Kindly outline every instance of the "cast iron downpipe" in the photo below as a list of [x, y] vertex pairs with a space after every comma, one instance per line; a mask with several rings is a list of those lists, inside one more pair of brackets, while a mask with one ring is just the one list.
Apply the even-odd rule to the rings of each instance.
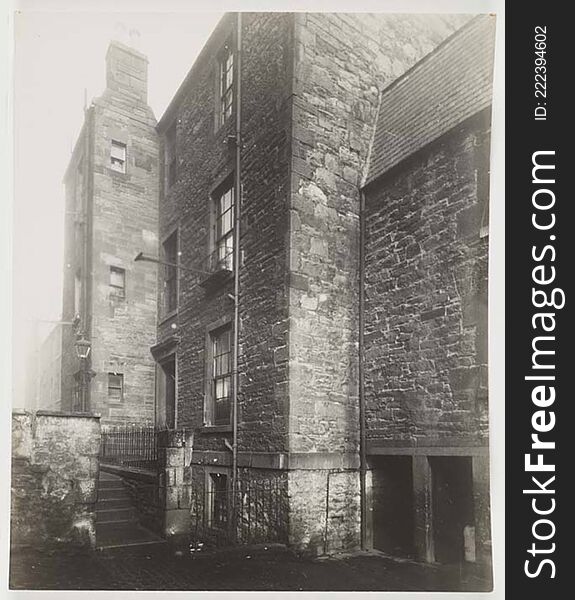
[[236, 518], [236, 503], [238, 472], [238, 393], [239, 381], [238, 366], [239, 344], [239, 297], [240, 275], [240, 246], [241, 196], [241, 150], [242, 146], [241, 131], [241, 64], [242, 26], [241, 13], [237, 12], [236, 48], [236, 59], [235, 63], [236, 73], [236, 99], [235, 156], [235, 171], [234, 186], [235, 208], [234, 239], [234, 294], [233, 357], [232, 372], [233, 376], [232, 391], [232, 521], [235, 536], [237, 535]]
[[365, 284], [365, 196], [364, 191], [360, 189], [360, 212], [359, 217], [360, 221], [359, 250], [359, 315], [358, 324], [359, 328], [358, 347], [359, 424], [360, 434], [360, 533], [362, 550], [367, 550], [367, 508], [366, 485], [367, 460], [366, 447], [365, 414], [364, 375], [364, 360]]

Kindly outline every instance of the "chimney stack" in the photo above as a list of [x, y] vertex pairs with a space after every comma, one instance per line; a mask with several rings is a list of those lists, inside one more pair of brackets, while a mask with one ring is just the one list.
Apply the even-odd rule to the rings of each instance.
[[147, 103], [147, 76], [148, 62], [147, 57], [138, 51], [115, 40], [110, 43], [106, 57], [106, 74], [107, 88], [117, 93], [127, 95], [139, 100], [144, 103]]

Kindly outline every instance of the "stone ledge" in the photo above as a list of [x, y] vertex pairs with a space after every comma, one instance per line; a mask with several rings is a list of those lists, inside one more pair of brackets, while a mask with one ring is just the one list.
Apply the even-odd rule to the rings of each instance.
[[87, 418], [100, 419], [101, 415], [98, 413], [90, 413], [68, 412], [45, 410], [42, 409], [40, 410], [13, 409], [12, 412], [13, 415], [27, 415], [60, 417], [71, 418]]
[[34, 413], [37, 416], [51, 416], [55, 417], [76, 418], [87, 418], [100, 419], [101, 415], [98, 413], [84, 413], [64, 412], [44, 410], [39, 410]]
[[405, 446], [378, 446], [368, 444], [367, 449], [368, 455], [373, 456], [395, 455], [418, 456], [489, 456], [489, 448], [486, 446]]
[[[252, 452], [238, 451], [238, 467], [245, 468], [286, 471], [295, 470], [353, 469], [359, 468], [359, 453], [299, 452], [288, 453], [282, 452]], [[198, 466], [220, 466], [227, 467], [231, 466], [231, 453], [222, 451], [194, 451], [191, 464]]]
[[146, 470], [106, 464], [100, 464], [100, 470], [123, 477], [144, 481], [150, 483], [157, 483], [158, 478], [156, 474]]

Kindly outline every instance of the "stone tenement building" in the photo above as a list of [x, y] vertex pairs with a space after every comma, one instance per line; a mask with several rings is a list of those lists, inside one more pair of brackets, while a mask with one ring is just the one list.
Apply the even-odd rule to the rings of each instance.
[[[154, 421], [155, 366], [149, 350], [156, 338], [157, 292], [157, 266], [148, 264], [135, 266], [133, 260], [137, 252], [146, 248], [157, 252], [158, 194], [158, 146], [155, 117], [147, 104], [147, 58], [118, 42], [111, 42], [106, 59], [106, 91], [85, 110], [85, 120], [65, 175], [66, 205], [64, 294], [63, 299], [61, 405], [62, 410], [87, 410], [101, 414], [103, 423]], [[92, 345], [86, 364], [82, 365], [76, 354], [74, 343], [80, 335]], [[87, 372], [91, 382], [85, 384], [89, 398], [82, 398], [82, 378]]]
[[[216, 28], [157, 126], [161, 142], [159, 243], [162, 268], [157, 342], [151, 350], [158, 365], [156, 419], [162, 426], [185, 431], [187, 457], [184, 472], [175, 471], [169, 506], [183, 518], [198, 510], [212, 527], [224, 527], [232, 517], [231, 490], [247, 481], [273, 481], [285, 528], [285, 540], [297, 547], [329, 552], [363, 545], [432, 560], [470, 560], [488, 555], [486, 331], [487, 182], [493, 19], [489, 17], [449, 16], [257, 13], [225, 16]], [[142, 278], [152, 273], [141, 262]], [[272, 520], [260, 513], [264, 529]]]

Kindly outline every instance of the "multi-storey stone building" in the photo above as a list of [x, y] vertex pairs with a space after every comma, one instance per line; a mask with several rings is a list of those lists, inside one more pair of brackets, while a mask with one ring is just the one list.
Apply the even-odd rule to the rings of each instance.
[[[246, 13], [222, 18], [157, 126], [146, 100], [146, 58], [114, 41], [107, 55], [107, 90], [90, 105], [65, 178], [67, 209], [64, 309], [62, 329], [62, 409], [91, 409], [108, 422], [152, 422], [172, 433], [161, 435], [159, 493], [145, 496], [147, 516], [167, 534], [212, 531], [264, 540], [274, 539], [320, 553], [365, 546], [431, 561], [490, 560], [487, 380], [487, 284], [489, 140], [494, 21], [492, 17], [392, 15]], [[91, 343], [88, 363], [80, 364], [73, 348], [78, 336]], [[95, 374], [88, 387], [80, 385], [86, 372]], [[150, 260], [133, 262], [140, 251]]]
[[[161, 256], [158, 339], [151, 351], [158, 364], [156, 422], [184, 432], [175, 446], [186, 440], [185, 465], [166, 471], [166, 508], [173, 512], [169, 527], [184, 526], [200, 511], [210, 527], [224, 529], [238, 510], [232, 493], [247, 482], [272, 481], [286, 541], [300, 548], [331, 552], [363, 544], [433, 560], [471, 560], [488, 547], [486, 364], [486, 205], [493, 20], [489, 17], [448, 16], [261, 13], [225, 16], [218, 25], [157, 126], [161, 142], [159, 237]], [[453, 526], [445, 525], [445, 509], [452, 504], [457, 515]], [[260, 526], [263, 530], [272, 523], [260, 506]], [[455, 551], [445, 550], [454, 539]]]
[[[64, 178], [66, 194], [65, 259], [62, 340], [61, 409], [89, 411], [101, 414], [103, 423], [154, 421], [155, 367], [148, 350], [155, 340], [156, 319], [157, 269], [153, 264], [135, 266], [133, 260], [138, 251], [148, 248], [153, 252], [157, 251], [158, 197], [158, 146], [155, 117], [147, 104], [147, 58], [137, 51], [118, 42], [111, 42], [106, 59], [106, 91], [85, 110], [85, 120]], [[78, 337], [90, 344], [90, 354], [83, 365], [74, 348]]]

